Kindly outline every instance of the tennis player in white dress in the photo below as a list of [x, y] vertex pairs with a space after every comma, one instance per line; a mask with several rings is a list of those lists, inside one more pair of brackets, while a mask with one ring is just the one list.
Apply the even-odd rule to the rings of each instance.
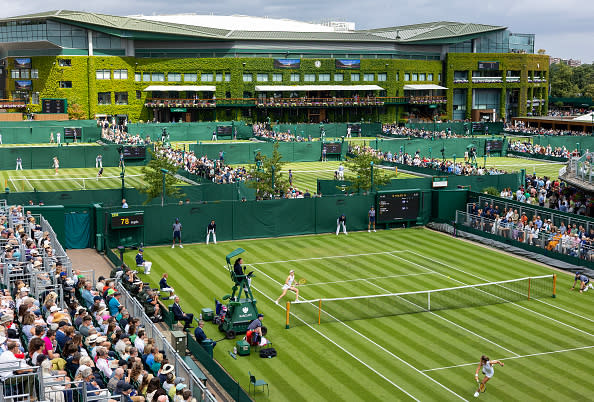
[[297, 302], [299, 294], [299, 290], [296, 285], [294, 287], [295, 279], [295, 275], [294, 270], [290, 270], [290, 272], [286, 280], [284, 285], [282, 287], [282, 293], [275, 302], [277, 304], [279, 303], [280, 299], [284, 297], [287, 292], [287, 290], [291, 290], [295, 292], [296, 296], [295, 302], [296, 300]]
[[[486, 387], [486, 383], [494, 376], [494, 369], [493, 365], [497, 364], [503, 367], [504, 363], [498, 360], [490, 360], [487, 356], [483, 355], [482, 356], [475, 373], [475, 379], [479, 384], [478, 388], [473, 397], [478, 397], [480, 394], [480, 392], [485, 392]], [[481, 369], [485, 376], [482, 381], [479, 382], [479, 372]]]

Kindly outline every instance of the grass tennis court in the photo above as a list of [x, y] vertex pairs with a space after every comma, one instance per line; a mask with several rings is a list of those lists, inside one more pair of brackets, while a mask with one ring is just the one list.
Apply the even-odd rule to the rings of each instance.
[[[535, 173], [539, 176], [546, 176], [557, 179], [559, 175], [559, 170], [566, 165], [566, 163], [560, 162], [551, 162], [543, 160], [534, 160], [523, 158], [501, 157], [488, 157], [486, 167], [494, 167], [512, 172], [518, 171], [522, 169], [526, 169], [526, 174], [531, 174]], [[484, 159], [480, 157], [476, 159], [479, 166], [484, 166]], [[464, 159], [457, 158], [457, 162]]]
[[[188, 245], [183, 249], [168, 246], [147, 248], [144, 257], [154, 264], [149, 280], [155, 287], [163, 271], [169, 273], [169, 283], [175, 288], [184, 309], [197, 315], [202, 307], [213, 307], [213, 299], [230, 293], [232, 284], [225, 266], [224, 256], [239, 246], [247, 250], [242, 256], [248, 269], [255, 271], [252, 288], [278, 356], [272, 360], [260, 358], [255, 354], [235, 360], [228, 354], [235, 342], [222, 339], [215, 349], [215, 358], [247, 389], [248, 370], [270, 384], [270, 400], [472, 400], [475, 388], [474, 373], [481, 354], [503, 360], [507, 365], [495, 369], [495, 375], [480, 398], [488, 400], [588, 400], [591, 391], [589, 381], [575, 374], [591, 372], [594, 368], [594, 320], [590, 315], [593, 294], [570, 292], [573, 277], [558, 272], [557, 298], [548, 297], [510, 303], [330, 323], [302, 325], [285, 329], [285, 301], [295, 299], [290, 293], [278, 306], [274, 304], [289, 270], [294, 268], [297, 279], [305, 278], [308, 282], [301, 287], [301, 297], [311, 300], [323, 297], [345, 297], [436, 289], [556, 273], [551, 269], [421, 228], [336, 235], [332, 234], [271, 239], [224, 242], [214, 245]], [[207, 323], [205, 330], [208, 336], [216, 340], [224, 337], [213, 324]], [[125, 261], [133, 267], [135, 251], [125, 253]], [[256, 399], [267, 399], [261, 392]]]
[[[69, 191], [91, 189], [104, 189], [121, 188], [120, 168], [116, 167], [104, 167], [103, 177], [97, 179], [97, 173], [98, 169], [92, 168], [60, 168], [57, 176], [52, 169], [41, 169], [21, 170], [17, 171], [11, 170], [6, 170], [0, 171], [0, 179], [3, 186], [7, 185], [11, 192], [30, 192], [35, 190], [43, 192], [52, 191]], [[136, 166], [126, 167], [125, 186], [130, 187], [141, 188], [145, 183], [143, 179], [141, 171], [142, 167]]]

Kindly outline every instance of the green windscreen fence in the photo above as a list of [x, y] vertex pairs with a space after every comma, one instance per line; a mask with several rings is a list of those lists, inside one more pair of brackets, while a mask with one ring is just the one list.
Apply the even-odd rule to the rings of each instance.
[[[219, 122], [204, 122], [182, 123], [134, 123], [128, 125], [128, 132], [133, 135], [137, 134], [143, 138], [150, 136], [153, 141], [160, 140], [164, 128], [168, 134], [171, 141], [200, 141], [211, 140], [213, 132], [219, 126], [232, 126], [232, 132], [234, 137], [236, 135], [237, 139], [249, 139], [252, 135], [252, 127], [247, 125], [243, 121], [235, 122], [226, 122], [223, 121]], [[231, 136], [217, 138], [220, 139], [231, 139]]]
[[[420, 129], [432, 132], [435, 131], [447, 131], [449, 127], [453, 134], [465, 134], [468, 128], [469, 133], [472, 133], [472, 123], [458, 122], [449, 122], [437, 123], [430, 122], [432, 123], [410, 123], [406, 124], [406, 128], [416, 129]], [[488, 129], [488, 134], [498, 134], [503, 132], [504, 124], [503, 122], [489, 122], [484, 124]]]
[[[454, 156], [459, 159], [463, 160], [465, 151], [473, 147], [476, 148], [478, 157], [483, 157], [485, 154], [485, 141], [492, 138], [483, 136], [484, 137], [467, 137], [461, 138], [433, 139], [414, 138], [410, 139], [382, 139], [369, 141], [368, 145], [376, 149], [386, 152], [390, 151], [394, 154], [401, 152], [412, 154], [418, 151], [422, 156], [442, 159], [442, 156], [451, 160]], [[507, 140], [504, 140], [502, 156], [505, 156], [505, 151], [507, 148]], [[503, 139], [502, 136], [497, 138]]]
[[2, 135], [3, 144], [26, 144], [49, 143], [51, 133], [55, 134], [53, 139], [57, 140], [57, 133], [61, 132], [61, 142], [71, 142], [74, 140], [64, 138], [64, 127], [70, 127], [81, 128], [82, 132], [82, 138], [76, 139], [81, 142], [93, 142], [100, 139], [101, 131], [95, 120], [68, 120], [66, 121], [38, 121], [0, 122], [0, 132]]
[[565, 147], [571, 151], [577, 149], [584, 151], [587, 149], [594, 150], [594, 136], [586, 135], [588, 136], [544, 136], [540, 135], [533, 137], [533, 143], [542, 145], [547, 146], [549, 145], [554, 148], [559, 147]]

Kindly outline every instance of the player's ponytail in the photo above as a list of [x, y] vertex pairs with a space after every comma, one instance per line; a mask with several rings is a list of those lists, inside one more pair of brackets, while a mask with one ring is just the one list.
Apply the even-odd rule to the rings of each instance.
[[484, 355], [481, 356], [481, 361], [485, 363], [489, 361], [490, 360], [488, 356]]

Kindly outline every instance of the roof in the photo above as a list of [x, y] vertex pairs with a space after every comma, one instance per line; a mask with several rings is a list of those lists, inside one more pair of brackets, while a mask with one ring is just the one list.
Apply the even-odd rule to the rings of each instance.
[[187, 38], [201, 38], [217, 40], [337, 41], [348, 42], [427, 42], [454, 43], [464, 38], [473, 37], [489, 32], [507, 29], [503, 26], [499, 26], [457, 22], [437, 22], [357, 31], [335, 32], [320, 24], [313, 24], [286, 19], [271, 19], [241, 16], [204, 16], [183, 14], [164, 16], [134, 16], [126, 17], [80, 11], [58, 10], [0, 19], [0, 22], [35, 19], [50, 19], [103, 31], [116, 36], [131, 38], [144, 38], [151, 35], [172, 35]]
[[255, 88], [256, 91], [264, 92], [269, 91], [298, 91], [340, 91], [344, 90], [351, 91], [380, 90], [384, 89], [376, 85], [295, 85], [291, 86], [285, 85], [257, 85]]
[[471, 23], [453, 22], [441, 21], [437, 22], [374, 29], [366, 30], [365, 32], [393, 40], [410, 42], [415, 41], [424, 41], [442, 39], [451, 39], [466, 36], [480, 34], [507, 29], [503, 26], [488, 25]]
[[195, 91], [216, 92], [216, 86], [207, 86], [185, 85], [151, 85], [142, 90], [144, 91]]
[[434, 84], [407, 84], [409, 85], [404, 85], [404, 90], [443, 90], [448, 89], [448, 88]]

